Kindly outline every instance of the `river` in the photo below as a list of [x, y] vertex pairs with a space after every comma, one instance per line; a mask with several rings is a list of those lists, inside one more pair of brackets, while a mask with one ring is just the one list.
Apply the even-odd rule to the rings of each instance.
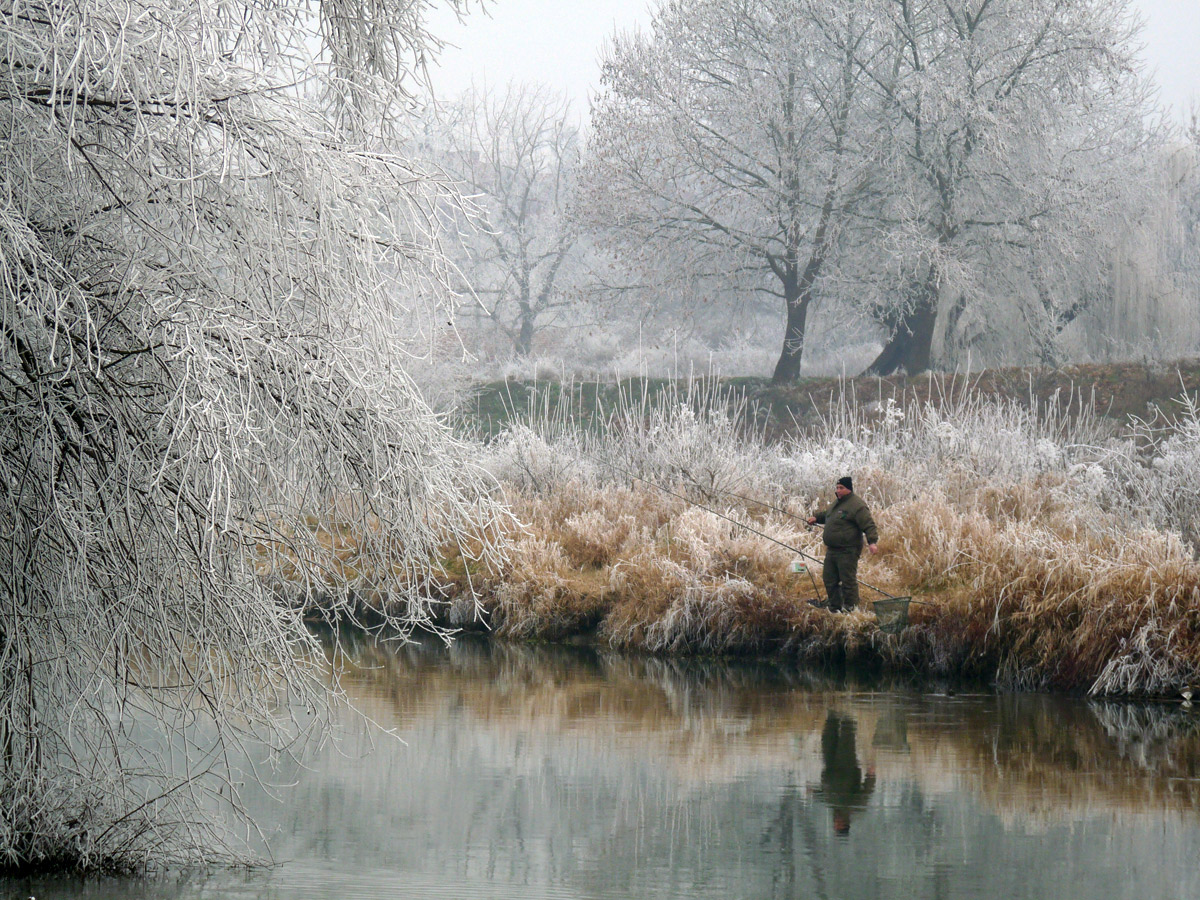
[[247, 793], [247, 802], [269, 838], [276, 863], [272, 867], [149, 878], [0, 880], [1, 900], [265, 898], [269, 900], [508, 898], [900, 898], [1196, 898], [1200, 889], [1200, 712], [1175, 704], [1112, 703], [868, 679], [779, 665], [633, 658], [586, 649], [513, 646], [467, 638], [450, 647], [416, 645], [385, 651], [361, 647], [344, 683], [354, 703], [375, 725], [347, 716], [341, 737], [302, 769], [278, 774], [289, 787]]

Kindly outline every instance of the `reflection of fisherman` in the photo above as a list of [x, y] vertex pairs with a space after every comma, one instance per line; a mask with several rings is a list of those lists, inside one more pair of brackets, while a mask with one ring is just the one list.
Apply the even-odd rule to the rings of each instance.
[[829, 710], [822, 734], [822, 751], [823, 765], [820, 794], [831, 809], [834, 833], [844, 835], [849, 833], [852, 812], [864, 810], [875, 783], [874, 767], [869, 765], [865, 778], [859, 766], [856, 749], [856, 724], [854, 719]]

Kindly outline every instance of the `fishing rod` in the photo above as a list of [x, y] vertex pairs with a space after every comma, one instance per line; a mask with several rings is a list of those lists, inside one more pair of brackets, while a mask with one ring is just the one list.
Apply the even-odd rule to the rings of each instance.
[[[754, 503], [800, 522], [804, 525], [808, 531], [815, 527], [807, 521], [807, 518], [800, 516], [761, 500], [740, 494], [731, 490], [718, 488], [713, 487], [713, 491], [750, 503]], [[859, 584], [877, 592], [890, 599], [901, 599], [894, 596], [859, 579]], [[699, 487], [703, 490], [698, 481], [685, 470], [680, 470], [686, 475]], [[920, 605], [929, 605], [923, 602], [907, 597], [910, 602]], [[803, 553], [803, 551], [796, 551], [815, 561], [823, 561]], [[687, 502], [692, 502], [694, 505], [701, 506], [686, 498], [682, 498]], [[815, 587], [815, 579], [812, 579]], [[743, 525], [743, 527], [750, 527]]]
[[[804, 523], [806, 528], [811, 528], [805, 517], [797, 515], [787, 510], [758, 499], [740, 494], [731, 490], [713, 487], [709, 490], [764, 507], [780, 514]], [[698, 480], [689, 472], [681, 467], [680, 471], [702, 490], [705, 490]]]
[[[813, 526], [809, 523], [805, 517], [795, 515], [789, 511], [773, 505], [764, 501], [737, 493], [731, 490], [718, 488], [714, 487], [707, 489], [708, 491], [718, 493], [741, 500], [747, 503], [753, 503], [800, 522], [806, 530], [812, 530]], [[680, 466], [680, 471], [694, 484], [702, 491], [706, 490], [694, 476], [687, 470]], [[814, 588], [819, 596], [820, 590], [817, 586], [816, 580], [811, 571], [805, 567], [805, 571], [809, 576]], [[814, 557], [809, 555], [797, 549], [788, 547], [816, 562], [822, 561]], [[683, 498], [687, 502], [700, 506], [687, 498]], [[750, 527], [739, 522], [743, 527], [753, 531]], [[707, 507], [700, 507], [707, 509]]]
[[[579, 455], [606, 466], [628, 477], [642, 482], [670, 496], [674, 497], [744, 529], [792, 552], [815, 562], [823, 562], [822, 559], [768, 535], [742, 522], [695, 501], [677, 492], [673, 491], [616, 464], [577, 449]], [[884, 596], [889, 599], [901, 599], [864, 581], [859, 580], [859, 584]]]

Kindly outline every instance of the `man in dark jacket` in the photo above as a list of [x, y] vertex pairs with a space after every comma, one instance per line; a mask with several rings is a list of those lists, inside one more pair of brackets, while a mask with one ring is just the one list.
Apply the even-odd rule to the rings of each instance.
[[822, 576], [826, 590], [829, 610], [837, 612], [854, 610], [859, 602], [857, 568], [864, 538], [872, 555], [877, 552], [878, 533], [871, 514], [865, 503], [853, 491], [852, 479], [848, 476], [838, 479], [834, 489], [837, 499], [831, 507], [808, 518], [808, 524], [824, 524], [823, 541], [826, 547]]

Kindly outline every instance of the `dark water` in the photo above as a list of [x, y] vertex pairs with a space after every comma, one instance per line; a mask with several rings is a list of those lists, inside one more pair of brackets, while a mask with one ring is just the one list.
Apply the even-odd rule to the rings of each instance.
[[940, 692], [904, 685], [881, 686], [780, 667], [671, 662], [463, 641], [450, 649], [412, 647], [394, 652], [364, 651], [366, 667], [348, 678], [349, 691], [361, 709], [405, 744], [355, 724], [277, 799], [264, 792], [248, 798], [280, 861], [272, 868], [165, 879], [0, 881], [0, 898], [273, 898], [742, 898], [1198, 898], [1200, 885], [1200, 713], [1177, 706], [1096, 703], [1075, 699]]

